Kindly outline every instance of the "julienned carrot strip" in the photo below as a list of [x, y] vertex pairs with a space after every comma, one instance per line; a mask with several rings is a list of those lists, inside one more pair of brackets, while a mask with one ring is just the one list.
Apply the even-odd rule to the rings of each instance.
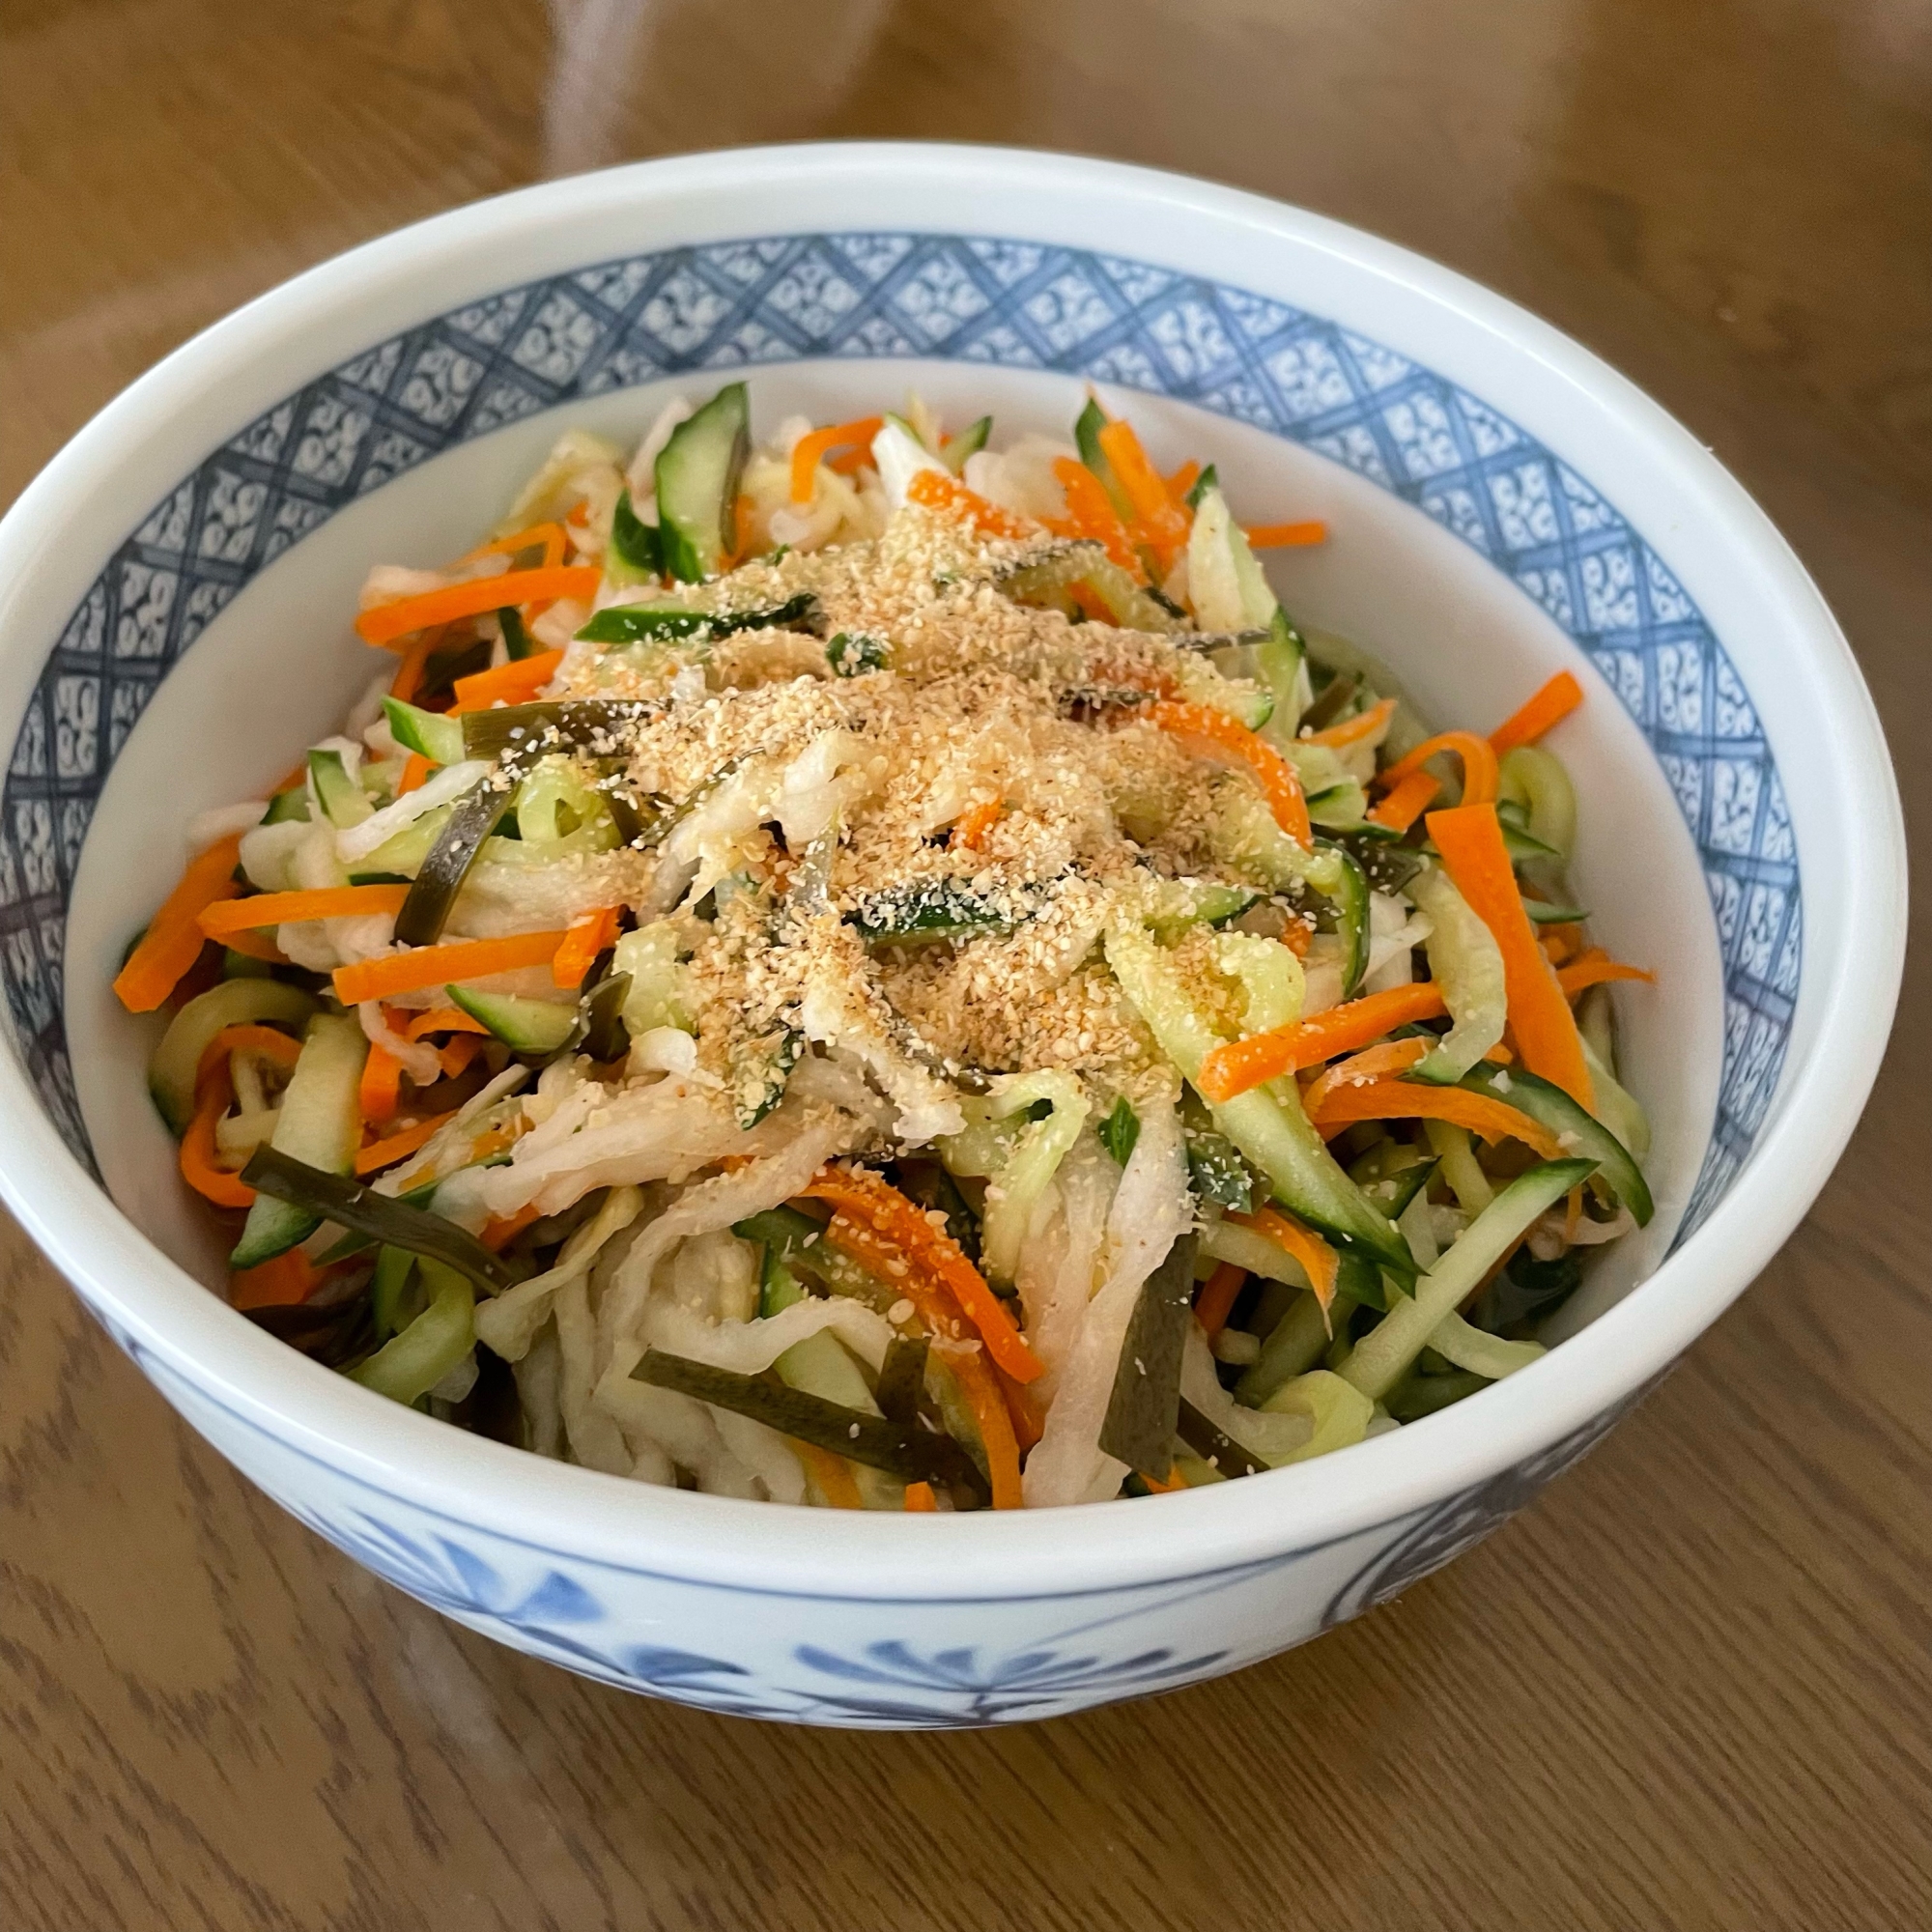
[[1141, 1482], [1153, 1493], [1173, 1493], [1190, 1487], [1177, 1465], [1165, 1480], [1154, 1477], [1144, 1471], [1136, 1472]]
[[799, 440], [792, 450], [790, 475], [790, 496], [794, 504], [807, 504], [812, 500], [817, 467], [834, 449], [849, 446], [868, 447], [881, 429], [884, 418], [874, 415], [812, 431]]
[[1546, 1159], [1562, 1159], [1566, 1151], [1557, 1137], [1528, 1116], [1501, 1100], [1455, 1087], [1438, 1087], [1390, 1078], [1362, 1085], [1343, 1085], [1329, 1092], [1319, 1110], [1310, 1110], [1310, 1121], [1323, 1132], [1364, 1121], [1398, 1119], [1435, 1119], [1464, 1127], [1492, 1142], [1510, 1137], [1522, 1142]]
[[554, 676], [564, 656], [560, 649], [552, 649], [458, 679], [453, 686], [454, 700], [449, 715], [454, 716], [488, 709], [497, 703], [515, 704], [531, 700]]
[[859, 1510], [865, 1507], [856, 1480], [844, 1459], [817, 1446], [787, 1436], [787, 1441], [802, 1462], [829, 1506], [837, 1509]]
[[483, 1245], [494, 1253], [498, 1252], [521, 1233], [541, 1217], [544, 1210], [533, 1201], [506, 1217], [491, 1216], [478, 1236]]
[[907, 488], [907, 500], [960, 520], [981, 535], [1022, 540], [1038, 535], [1038, 526], [999, 506], [946, 472], [923, 469], [916, 472]]
[[924, 1482], [917, 1482], [906, 1485], [904, 1508], [907, 1513], [937, 1513], [938, 1506], [934, 1492], [930, 1485]]
[[215, 1165], [215, 1128], [233, 1099], [233, 1086], [224, 1057], [198, 1090], [195, 1111], [180, 1146], [179, 1160], [180, 1173], [190, 1187], [219, 1208], [245, 1208], [253, 1205], [257, 1190], [241, 1182], [239, 1176]]
[[1372, 822], [1405, 834], [1430, 806], [1441, 789], [1439, 782], [1426, 770], [1411, 773], [1400, 781], [1366, 815]]
[[1306, 803], [1295, 769], [1269, 745], [1231, 717], [1203, 705], [1162, 701], [1149, 707], [1146, 715], [1160, 728], [1180, 735], [1207, 739], [1245, 763], [1258, 781], [1280, 828], [1304, 848], [1312, 847], [1313, 832]]
[[1489, 742], [1498, 758], [1515, 748], [1533, 743], [1583, 702], [1583, 690], [1574, 674], [1566, 669], [1555, 674], [1516, 712], [1489, 735]]
[[422, 683], [429, 662], [440, 636], [440, 628], [431, 627], [416, 635], [405, 648], [390, 687], [389, 695], [404, 702], [412, 702]]
[[482, 1042], [475, 1035], [464, 1034], [455, 1037], [439, 1051], [439, 1065], [443, 1078], [452, 1078], [463, 1071], [482, 1050]]
[[238, 1023], [222, 1028], [204, 1048], [196, 1072], [196, 1090], [213, 1077], [218, 1064], [225, 1065], [234, 1052], [252, 1053], [285, 1070], [292, 1069], [300, 1052], [300, 1042], [290, 1035], [258, 1023]]
[[512, 606], [567, 598], [588, 599], [594, 596], [603, 577], [600, 567], [556, 565], [508, 573], [469, 581], [372, 607], [355, 618], [356, 633], [371, 645], [384, 645], [412, 632]]
[[620, 910], [615, 907], [604, 907], [576, 922], [567, 931], [552, 961], [553, 979], [557, 986], [566, 988], [580, 985], [601, 952], [616, 941]]
[[995, 798], [980, 801], [962, 813], [952, 826], [950, 842], [952, 847], [969, 849], [978, 848], [1002, 815], [1003, 802]]
[[824, 1238], [914, 1303], [923, 1323], [937, 1340], [953, 1343], [941, 1355], [974, 1415], [987, 1458], [994, 1508], [1022, 1508], [1018, 1443], [1005, 1391], [1008, 1386], [980, 1350], [958, 1350], [962, 1330], [955, 1300], [930, 1274], [908, 1259], [900, 1246], [841, 1208], [834, 1213]]
[[454, 1109], [416, 1122], [384, 1138], [365, 1144], [357, 1152], [355, 1159], [355, 1170], [359, 1175], [371, 1173], [394, 1163], [418, 1150], [448, 1121], [454, 1117]]
[[1344, 748], [1370, 738], [1392, 720], [1398, 703], [1394, 698], [1383, 698], [1368, 709], [1332, 726], [1303, 734], [1299, 742]]
[[1188, 541], [1188, 518], [1173, 503], [1165, 484], [1148, 457], [1130, 421], [1115, 418], [1098, 431], [1098, 440], [1110, 467], [1133, 508], [1139, 536], [1150, 546], [1161, 575], [1165, 578]]
[[1461, 729], [1442, 732], [1425, 741], [1378, 776], [1384, 784], [1399, 784], [1422, 769], [1428, 759], [1439, 753], [1452, 752], [1460, 755], [1463, 770], [1463, 805], [1475, 806], [1492, 803], [1497, 796], [1498, 773], [1496, 754], [1486, 738]]
[[1313, 1119], [1328, 1096], [1338, 1086], [1373, 1082], [1409, 1069], [1431, 1050], [1431, 1041], [1413, 1037], [1378, 1044], [1328, 1066], [1302, 1092], [1303, 1108]]
[[1200, 1292], [1194, 1305], [1194, 1315], [1211, 1344], [1225, 1327], [1246, 1277], [1246, 1270], [1236, 1264], [1224, 1262], [1218, 1264]]
[[524, 968], [550, 964], [566, 934], [559, 929], [492, 939], [457, 941], [433, 947], [411, 949], [336, 969], [332, 979], [336, 996], [345, 1006]]
[[421, 753], [412, 753], [407, 759], [397, 785], [397, 797], [404, 796], [417, 789], [426, 782], [434, 767], [429, 759]]
[[243, 898], [223, 900], [204, 908], [198, 917], [201, 929], [208, 937], [225, 941], [234, 933], [298, 922], [399, 912], [411, 888], [401, 884], [374, 884], [265, 894]]
[[1015, 1381], [1027, 1384], [1043, 1373], [1043, 1367], [980, 1272], [950, 1235], [937, 1228], [908, 1198], [870, 1171], [827, 1164], [804, 1192], [866, 1223], [917, 1265], [938, 1279], [978, 1332], [991, 1360]]
[[1251, 1212], [1234, 1214], [1230, 1218], [1285, 1249], [1303, 1268], [1324, 1315], [1332, 1303], [1339, 1271], [1339, 1258], [1332, 1247], [1295, 1218], [1265, 1206]]
[[1192, 524], [1192, 513], [1187, 507], [1185, 499], [1202, 473], [1202, 467], [1196, 460], [1189, 459], [1165, 480], [1165, 486], [1173, 502]]
[[1069, 457], [1057, 458], [1051, 469], [1065, 497], [1071, 529], [1076, 535], [1100, 543], [1109, 558], [1139, 578], [1143, 567], [1130, 534], [1100, 479], [1084, 465]]
[[317, 1271], [298, 1246], [250, 1269], [232, 1272], [229, 1278], [229, 1303], [239, 1310], [298, 1304], [305, 1300], [317, 1283]]
[[1326, 542], [1329, 527], [1321, 520], [1303, 520], [1245, 527], [1244, 534], [1251, 548], [1257, 550], [1313, 546]]
[[240, 894], [241, 886], [232, 876], [239, 861], [240, 833], [229, 835], [191, 861], [113, 982], [113, 990], [129, 1012], [152, 1011], [163, 1003], [199, 955], [205, 939], [198, 918], [208, 906]]
[[1367, 995], [1325, 1011], [1309, 1020], [1247, 1037], [1212, 1050], [1204, 1061], [1198, 1085], [1203, 1094], [1212, 1102], [1222, 1102], [1272, 1079], [1369, 1045], [1399, 1026], [1443, 1016], [1447, 1009], [1440, 988], [1433, 981], [1423, 981]]
[[447, 1032], [469, 1035], [488, 1035], [489, 1029], [470, 1015], [455, 1008], [437, 1008], [413, 1015], [401, 1030], [405, 1038], [414, 1042], [430, 1033]]
[[1530, 1071], [1560, 1086], [1585, 1110], [1593, 1109], [1593, 1087], [1576, 1022], [1564, 993], [1524, 909], [1493, 804], [1482, 804], [1431, 812], [1427, 827], [1459, 892], [1495, 938], [1504, 965], [1509, 1021], [1517, 1050]]
[[[485, 556], [499, 554], [513, 556], [526, 550], [542, 546], [544, 567], [554, 567], [562, 562], [567, 541], [563, 526], [553, 521], [535, 525], [489, 541], [468, 553], [459, 560], [460, 564], [471, 563]], [[581, 503], [576, 510], [582, 511], [587, 507]], [[574, 510], [573, 521], [581, 521]]]
[[358, 1089], [358, 1111], [365, 1122], [376, 1124], [385, 1122], [394, 1116], [400, 1101], [400, 1087], [403, 1070], [402, 1062], [379, 1043], [372, 1042], [364, 1062]]
[[1613, 960], [1602, 954], [1587, 954], [1556, 969], [1555, 978], [1565, 995], [1572, 998], [1594, 984], [1632, 980], [1655, 984], [1655, 975], [1646, 970]]

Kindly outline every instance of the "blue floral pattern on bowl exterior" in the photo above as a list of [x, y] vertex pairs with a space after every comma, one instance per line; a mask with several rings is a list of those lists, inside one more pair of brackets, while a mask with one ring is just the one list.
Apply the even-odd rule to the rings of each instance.
[[[1321, 318], [1242, 291], [1142, 263], [1023, 241], [866, 232], [787, 237], [668, 250], [584, 269], [481, 299], [369, 349], [259, 416], [184, 479], [121, 546], [67, 623], [25, 714], [0, 798], [0, 971], [21, 1055], [49, 1114], [81, 1159], [92, 1158], [73, 1086], [62, 1015], [65, 918], [84, 837], [107, 772], [159, 682], [240, 588], [339, 509], [443, 450], [561, 403], [678, 374], [826, 356], [951, 358], [1075, 375], [1171, 397], [1302, 443], [1409, 501], [1506, 572], [1599, 667], [1653, 748], [1697, 845], [1721, 942], [1727, 1006], [1718, 1122], [1677, 1239], [1708, 1214], [1749, 1151], [1776, 1086], [1799, 984], [1802, 918], [1795, 839], [1776, 770], [1747, 694], [1710, 626], [1652, 548], [1582, 477], [1498, 412], [1417, 363]], [[1264, 1655], [1390, 1596], [1480, 1539], [1596, 1441], [1629, 1403], [1509, 1472], [1434, 1506], [1331, 1545], [1208, 1576], [1048, 1600], [1073, 1618], [1000, 1623], [1019, 1604], [975, 1603], [970, 1642], [912, 1643], [891, 1627], [892, 1605], [860, 1599], [760, 1600], [836, 1611], [839, 1636], [777, 1644], [740, 1633], [735, 1658], [635, 1642], [653, 1591], [731, 1591], [530, 1548], [440, 1517], [318, 1463], [116, 1333], [176, 1406], [312, 1528], [409, 1593], [502, 1640], [606, 1682], [739, 1715], [866, 1725], [977, 1725], [1049, 1715], [1171, 1687]], [[1219, 1596], [1242, 1637], [1186, 1652], [1132, 1639], [1132, 1626], [1181, 1600]], [[1269, 1585], [1302, 1564], [1318, 1564], [1327, 1611], [1308, 1630], [1266, 1622]], [[298, 1489], [289, 1459], [311, 1464]]]

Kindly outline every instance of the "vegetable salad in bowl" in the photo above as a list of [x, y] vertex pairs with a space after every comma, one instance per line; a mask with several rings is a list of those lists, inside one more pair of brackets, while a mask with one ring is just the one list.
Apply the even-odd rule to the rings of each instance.
[[670, 405], [636, 451], [567, 434], [485, 542], [441, 571], [375, 568], [355, 625], [384, 666], [365, 699], [274, 790], [198, 822], [199, 851], [115, 980], [128, 1009], [169, 1013], [150, 1072], [186, 1180], [232, 1227], [230, 1299], [269, 1331], [380, 1394], [535, 1452], [642, 1481], [812, 1506], [927, 1511], [1066, 1505], [1245, 1477], [1394, 1430], [1526, 1367], [1591, 1249], [1650, 1219], [1644, 1114], [1618, 1083], [1607, 982], [1648, 977], [1595, 949], [1564, 875], [1578, 808], [1561, 762], [1537, 741], [1583, 698], [1566, 671], [1492, 730], [1434, 730], [1378, 661], [1283, 611], [1254, 552], [1323, 540], [1319, 524], [1239, 525], [1211, 465], [1160, 474], [1131, 425], [1091, 399], [1067, 437], [995, 441], [989, 417], [948, 433], [924, 407], [827, 427], [793, 418], [754, 445], [745, 384]]

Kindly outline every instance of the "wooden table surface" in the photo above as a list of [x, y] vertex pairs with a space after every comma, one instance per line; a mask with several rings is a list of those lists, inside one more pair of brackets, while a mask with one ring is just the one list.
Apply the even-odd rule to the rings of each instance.
[[[623, 1696], [497, 1648], [382, 1585], [265, 1502], [175, 1419], [10, 1224], [0, 1237], [0, 1928], [793, 1928], [1897, 1927], [1932, 1924], [1932, 1460], [1927, 966], [1922, 920], [1891, 1059], [1850, 1153], [1798, 1236], [1643, 1410], [1524, 1517], [1402, 1602], [1262, 1668], [1161, 1700], [1000, 1733], [882, 1737], [757, 1726]], [[762, 7], [692, 0], [314, 0], [301, 8], [182, 0], [11, 0], [0, 19], [0, 498], [10, 496], [99, 404], [194, 328], [307, 264], [402, 222], [546, 175], [681, 149], [806, 136], [956, 136], [1103, 153], [1217, 177], [1362, 224], [1490, 282], [1606, 355], [1711, 442], [1793, 540], [1845, 624], [1884, 711], [1924, 850], [1932, 585], [1932, 9], [1917, 0], [826, 0]]]

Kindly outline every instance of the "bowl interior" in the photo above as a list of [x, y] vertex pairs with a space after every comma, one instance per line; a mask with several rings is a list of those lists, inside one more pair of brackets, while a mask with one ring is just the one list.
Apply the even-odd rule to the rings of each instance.
[[[1646, 1100], [1658, 1131], [1649, 1169], [1661, 1208], [1651, 1227], [1603, 1257], [1566, 1327], [1608, 1306], [1662, 1260], [1683, 1216], [1709, 1142], [1722, 1053], [1722, 967], [1696, 849], [1651, 746], [1545, 608], [1426, 512], [1322, 453], [1174, 398], [1122, 394], [1156, 461], [1170, 469], [1190, 454], [1218, 461], [1236, 512], [1251, 521], [1320, 515], [1332, 528], [1328, 545], [1271, 558], [1276, 588], [1298, 620], [1344, 635], [1387, 659], [1439, 722], [1491, 725], [1561, 665], [1579, 669], [1593, 696], [1558, 739], [1583, 801], [1575, 879], [1607, 946], [1659, 971], [1659, 986], [1622, 1000], [1621, 1039], [1628, 1084]], [[670, 393], [704, 391], [709, 376], [673, 379], [579, 398], [456, 446], [353, 500], [254, 575], [198, 636], [147, 705], [109, 773], [81, 859], [69, 917], [68, 951], [74, 959], [114, 959], [180, 862], [183, 825], [199, 810], [262, 794], [301, 746], [331, 729], [384, 663], [354, 638], [347, 621], [364, 572], [375, 560], [433, 565], [472, 544], [565, 426], [584, 426], [632, 443]], [[221, 1248], [175, 1174], [172, 1144], [145, 1096], [143, 1070], [157, 1023], [123, 1013], [99, 975], [72, 977], [67, 1029], [79, 1105], [103, 1179], [117, 1202], [169, 1255], [213, 1287], [223, 1280]], [[951, 421], [993, 411], [1000, 439], [1035, 429], [1063, 435], [1081, 403], [1082, 384], [1068, 376], [902, 358], [790, 362], [753, 372], [754, 421], [763, 429], [794, 411], [832, 420], [893, 405], [915, 386]]]

